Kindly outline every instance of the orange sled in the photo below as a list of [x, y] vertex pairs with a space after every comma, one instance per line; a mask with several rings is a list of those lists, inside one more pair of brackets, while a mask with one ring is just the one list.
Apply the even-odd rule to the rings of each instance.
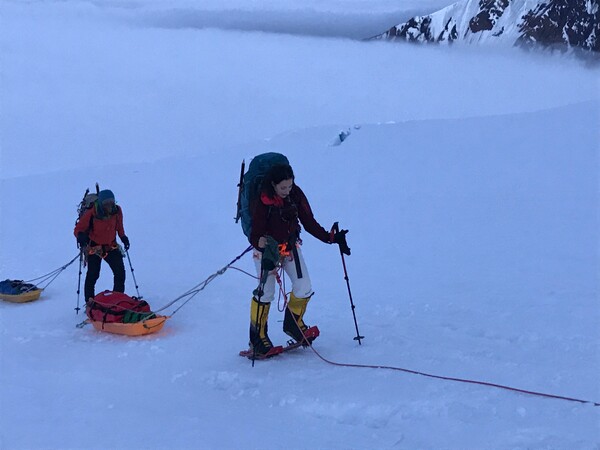
[[134, 323], [113, 323], [97, 321], [90, 321], [96, 330], [117, 334], [132, 336], [140, 336], [154, 333], [161, 330], [169, 316], [157, 316], [157, 317]]
[[42, 289], [35, 289], [28, 292], [16, 295], [4, 294], [0, 294], [0, 299], [10, 302], [15, 303], [24, 303], [34, 301], [39, 299], [42, 291]]

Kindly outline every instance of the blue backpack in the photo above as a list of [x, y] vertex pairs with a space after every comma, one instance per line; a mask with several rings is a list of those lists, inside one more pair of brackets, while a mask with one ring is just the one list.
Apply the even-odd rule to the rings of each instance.
[[289, 165], [289, 160], [283, 154], [272, 152], [256, 155], [251, 161], [247, 172], [244, 175], [244, 170], [245, 162], [242, 162], [238, 195], [236, 223], [240, 218], [244, 234], [249, 238], [251, 233], [252, 225], [252, 208], [261, 191], [264, 178], [271, 168], [276, 165]]
[[32, 290], [39, 289], [33, 284], [27, 283], [21, 280], [13, 280], [7, 279], [0, 282], [0, 294], [11, 295], [18, 295], [26, 293]]

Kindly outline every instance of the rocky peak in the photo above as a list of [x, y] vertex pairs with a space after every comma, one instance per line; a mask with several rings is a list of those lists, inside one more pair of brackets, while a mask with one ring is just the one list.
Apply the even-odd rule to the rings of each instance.
[[451, 43], [455, 42], [476, 43], [495, 43], [520, 46], [527, 48], [538, 47], [557, 49], [564, 51], [574, 49], [595, 52], [600, 52], [600, 0], [463, 0], [427, 16], [417, 16], [402, 24], [396, 25], [375, 39], [380, 39], [427, 43]]

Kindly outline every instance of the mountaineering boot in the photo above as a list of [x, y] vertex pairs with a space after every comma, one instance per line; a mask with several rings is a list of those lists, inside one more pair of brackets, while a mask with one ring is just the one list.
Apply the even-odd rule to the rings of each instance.
[[285, 311], [283, 327], [283, 331], [297, 342], [309, 344], [317, 337], [315, 336], [308, 336], [305, 340], [305, 333], [309, 328], [303, 321], [303, 316], [306, 310], [308, 301], [310, 300], [310, 297], [304, 298], [298, 298], [292, 292]]
[[268, 328], [268, 324], [267, 323], [270, 306], [270, 302], [260, 302], [253, 297], [251, 302], [250, 323], [250, 348], [259, 357], [268, 357], [280, 353], [281, 347], [274, 347], [267, 334]]

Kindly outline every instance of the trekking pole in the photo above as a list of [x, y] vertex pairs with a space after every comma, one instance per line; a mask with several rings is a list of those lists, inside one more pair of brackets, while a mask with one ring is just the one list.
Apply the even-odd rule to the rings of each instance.
[[76, 310], [76, 314], [78, 315], [80, 308], [79, 306], [80, 302], [80, 294], [81, 280], [83, 261], [83, 251], [80, 247], [79, 262], [79, 273], [78, 277], [77, 298], [77, 305], [75, 309]]
[[[347, 272], [344, 255], [340, 246], [340, 253], [342, 261], [344, 273], [344, 278], [346, 282], [350, 301], [356, 331], [357, 335], [353, 339], [358, 341], [359, 345], [361, 345], [361, 339], [364, 339], [364, 336], [361, 336], [359, 332], [358, 327], [355, 311], [355, 305], [354, 305]], [[334, 222], [333, 228], [336, 233], [339, 232], [338, 222]]]
[[132, 266], [131, 261], [128, 250], [124, 251], [126, 252], [127, 257], [134, 282], [137, 294], [137, 298], [140, 299], [144, 298], [140, 295], [136, 278], [135, 277], [134, 270]]

